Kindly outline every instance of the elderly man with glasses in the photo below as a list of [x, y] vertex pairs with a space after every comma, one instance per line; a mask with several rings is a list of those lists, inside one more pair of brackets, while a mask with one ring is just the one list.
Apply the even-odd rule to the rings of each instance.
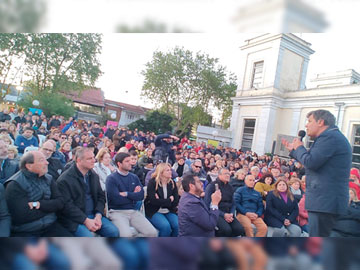
[[56, 181], [61, 174], [64, 170], [64, 167], [59, 159], [57, 158], [52, 157], [52, 154], [56, 151], [55, 142], [51, 140], [46, 140], [48, 141], [44, 142], [40, 150], [44, 155], [48, 163], [48, 174], [50, 174], [53, 178]]
[[222, 195], [221, 199], [218, 206], [219, 208], [219, 217], [217, 223], [217, 228], [214, 235], [221, 237], [230, 237], [234, 236], [245, 235], [245, 232], [242, 226], [235, 216], [236, 207], [233, 199], [234, 189], [229, 183], [230, 179], [230, 173], [229, 169], [225, 168], [221, 168], [219, 171], [218, 178], [214, 181], [210, 183], [207, 187], [205, 191], [205, 202], [210, 208], [211, 202], [211, 196], [216, 190], [220, 190]]

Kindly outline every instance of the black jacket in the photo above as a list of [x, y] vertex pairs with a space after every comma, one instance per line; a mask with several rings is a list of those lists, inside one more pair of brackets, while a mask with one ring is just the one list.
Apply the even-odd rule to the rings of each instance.
[[7, 180], [17, 172], [19, 171], [19, 161], [15, 159], [5, 159], [0, 172], [0, 183], [5, 184], [3, 183]]
[[28, 192], [22, 188], [18, 181], [22, 179], [26, 180], [29, 177], [39, 177], [31, 172], [24, 171], [20, 171], [6, 182], [6, 197], [7, 203], [12, 220], [12, 231], [24, 232], [28, 231], [30, 233], [43, 230], [46, 227], [50, 225], [57, 219], [50, 215], [52, 215], [63, 208], [64, 204], [64, 200], [62, 195], [59, 191], [54, 181], [52, 180], [50, 175], [42, 176], [47, 178], [50, 183], [51, 196], [50, 199], [42, 199], [38, 200], [40, 203], [40, 209], [29, 209], [28, 202], [30, 201]]
[[48, 174], [50, 174], [53, 178], [56, 181], [61, 174], [64, 170], [64, 167], [59, 159], [50, 157], [50, 158], [46, 160], [49, 162], [48, 167]]
[[210, 207], [211, 201], [211, 196], [215, 191], [215, 184], [218, 184], [219, 188], [221, 192], [221, 200], [218, 206], [219, 208], [220, 216], [222, 216], [223, 217], [225, 213], [233, 213], [235, 217], [235, 211], [236, 209], [235, 204], [233, 198], [234, 190], [232, 186], [228, 183], [226, 184], [217, 178], [216, 181], [214, 181], [207, 185], [207, 186], [205, 190], [205, 196], [204, 200], [207, 206]]
[[[178, 190], [177, 189], [176, 183], [172, 180], [168, 183], [167, 188], [167, 199], [164, 199], [163, 189], [160, 187], [155, 191], [156, 183], [154, 178], [151, 178], [147, 186], [147, 196], [144, 203], [145, 207], [145, 213], [146, 217], [151, 218], [160, 208], [168, 208], [171, 213], [176, 213], [179, 200]], [[170, 196], [174, 196], [174, 200], [171, 202]], [[156, 198], [155, 194], [158, 194], [159, 199]]]
[[[84, 177], [75, 164], [68, 169], [58, 178], [57, 183], [59, 189], [63, 195], [65, 200], [65, 206], [58, 220], [71, 232], [75, 232], [79, 224], [83, 224], [87, 216], [85, 212], [86, 208], [86, 185], [84, 181]], [[105, 200], [105, 195], [101, 188], [98, 175], [91, 170], [89, 173], [90, 188], [95, 209], [94, 208], [95, 213], [100, 213], [104, 216]]]

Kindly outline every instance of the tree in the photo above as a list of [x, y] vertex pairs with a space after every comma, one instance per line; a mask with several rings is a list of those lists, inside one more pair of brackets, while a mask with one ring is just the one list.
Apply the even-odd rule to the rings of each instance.
[[54, 93], [61, 91], [80, 91], [93, 86], [98, 77], [102, 74], [98, 57], [101, 51], [101, 34], [28, 34], [28, 45], [26, 49], [25, 70], [25, 76], [32, 78], [32, 88], [36, 93], [40, 93], [47, 91]]
[[72, 101], [68, 99], [63, 95], [59, 93], [44, 92], [40, 95], [35, 96], [30, 93], [23, 93], [23, 98], [20, 100], [19, 105], [26, 109], [34, 107], [32, 103], [34, 100], [38, 100], [40, 104], [39, 104], [38, 108], [42, 109], [46, 116], [54, 115], [54, 114], [58, 115], [62, 115], [66, 117], [74, 116], [74, 112], [75, 112]]
[[42, 0], [0, 0], [0, 32], [3, 33], [19, 32], [23, 33], [32, 32], [36, 32], [39, 27], [46, 9], [45, 5], [46, 1]]
[[129, 130], [130, 129], [134, 129], [136, 128], [145, 132], [150, 131], [154, 132], [158, 134], [164, 133], [173, 129], [171, 122], [173, 121], [173, 117], [170, 115], [165, 113], [158, 110], [153, 110], [155, 111], [148, 111], [146, 114], [146, 120], [142, 119], [140, 119], [128, 125]]
[[[236, 76], [232, 73], [227, 72], [226, 68], [220, 65], [218, 58], [212, 58], [208, 55], [200, 52], [194, 53], [183, 48], [176, 47], [171, 51], [165, 53], [160, 51], [154, 52], [152, 61], [148, 62], [142, 73], [144, 77], [144, 83], [142, 89], [142, 95], [162, 108], [167, 114], [172, 113], [176, 115], [177, 124], [176, 129], [181, 132], [185, 130], [189, 123], [181, 123], [185, 118], [181, 115], [186, 107], [192, 108], [194, 114], [199, 114], [201, 110], [195, 109], [198, 105], [203, 109], [203, 113], [209, 113], [211, 107], [213, 106], [221, 110], [225, 122], [229, 115], [228, 111], [231, 106], [231, 97], [235, 96], [236, 90]], [[201, 117], [186, 118], [193, 119], [191, 125], [200, 123]]]
[[0, 34], [0, 91], [0, 101], [3, 101], [4, 97], [9, 93], [11, 84], [16, 84], [20, 82], [19, 78], [23, 71], [23, 67], [25, 56], [25, 50], [28, 43], [27, 39], [25, 34], [19, 33], [14, 34]]

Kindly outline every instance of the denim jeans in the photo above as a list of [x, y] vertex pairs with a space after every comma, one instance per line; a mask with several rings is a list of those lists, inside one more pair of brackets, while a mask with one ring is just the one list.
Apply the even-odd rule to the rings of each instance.
[[[119, 237], [119, 231], [117, 227], [108, 219], [106, 217], [102, 217], [101, 222], [102, 220], [102, 225], [99, 231], [94, 232], [100, 235], [100, 236], [107, 237]], [[77, 229], [74, 234], [77, 237], [92, 237], [94, 236], [92, 232], [84, 225], [83, 224], [79, 224]], [[88, 215], [88, 218], [93, 219], [95, 215]]]
[[[42, 265], [45, 269], [52, 270], [65, 269], [63, 270], [71, 269], [69, 260], [63, 252], [52, 244], [48, 244], [48, 256], [45, 261]], [[18, 253], [20, 254], [15, 255], [12, 267], [12, 269], [17, 270], [19, 269], [24, 270], [34, 270], [39, 269], [39, 266], [38, 266], [31, 261], [25, 254], [22, 253]]]
[[176, 214], [172, 213], [162, 214], [158, 212], [157, 212], [149, 219], [150, 221], [157, 230], [159, 230], [159, 237], [170, 237], [168, 236], [177, 237], [178, 235], [178, 217]]
[[115, 253], [120, 257], [124, 264], [124, 269], [129, 270], [142, 270], [147, 269], [149, 258], [148, 241], [144, 238], [137, 238], [136, 240], [123, 238], [119, 238], [113, 242], [111, 246]]

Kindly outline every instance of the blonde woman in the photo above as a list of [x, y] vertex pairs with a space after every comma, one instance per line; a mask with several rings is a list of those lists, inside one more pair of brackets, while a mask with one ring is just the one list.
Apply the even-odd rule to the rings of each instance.
[[18, 151], [16, 146], [10, 145], [8, 148], [8, 158], [11, 159], [17, 159], [18, 157]]
[[62, 142], [60, 147], [59, 151], [64, 154], [66, 163], [70, 160], [72, 160], [71, 145], [72, 144], [68, 141], [66, 140]]
[[105, 185], [107, 176], [111, 174], [115, 169], [116, 168], [111, 165], [111, 157], [109, 152], [107, 148], [101, 148], [97, 154], [96, 157], [97, 162], [94, 167], [93, 170], [98, 174], [101, 187], [104, 192], [105, 190]]
[[159, 237], [167, 237], [171, 236], [176, 237], [178, 234], [178, 217], [176, 213], [179, 199], [176, 183], [171, 178], [171, 166], [167, 163], [159, 163], [147, 186], [147, 196], [145, 200], [145, 215], [156, 229], [159, 230]]

